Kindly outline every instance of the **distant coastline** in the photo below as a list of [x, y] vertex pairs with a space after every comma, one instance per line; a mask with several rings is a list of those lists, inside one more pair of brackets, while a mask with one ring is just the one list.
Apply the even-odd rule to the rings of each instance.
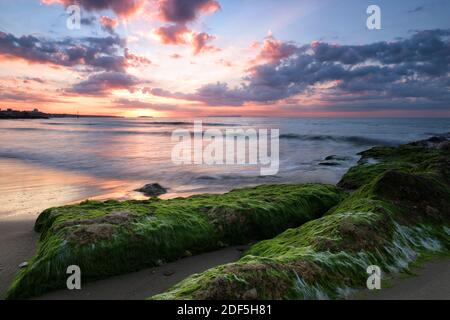
[[39, 119], [62, 118], [92, 118], [90, 117], [99, 118], [122, 118], [118, 116], [102, 115], [90, 115], [68, 114], [58, 114], [46, 113], [42, 112], [37, 109], [35, 109], [28, 111], [14, 110], [9, 108], [5, 110], [0, 108], [0, 119], [8, 120], [15, 119]]

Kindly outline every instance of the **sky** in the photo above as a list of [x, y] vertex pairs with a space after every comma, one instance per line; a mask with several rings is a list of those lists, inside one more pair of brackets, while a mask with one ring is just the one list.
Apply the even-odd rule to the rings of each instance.
[[[28, 109], [37, 108], [48, 113], [75, 113], [97, 115], [172, 117], [223, 116], [312, 117], [450, 117], [450, 0], [442, 0], [157, 0], [0, 0], [0, 108]], [[380, 7], [381, 29], [368, 29], [366, 22], [371, 14], [366, 12], [370, 4]]]

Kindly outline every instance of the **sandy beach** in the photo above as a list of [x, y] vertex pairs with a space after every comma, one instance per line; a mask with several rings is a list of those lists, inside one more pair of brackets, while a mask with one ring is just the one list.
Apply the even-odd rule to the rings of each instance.
[[413, 275], [400, 277], [398, 276], [393, 279], [389, 287], [373, 291], [365, 290], [356, 295], [355, 299], [370, 300], [448, 300], [450, 297], [450, 259], [438, 259], [428, 262], [417, 268], [412, 269]]
[[15, 217], [0, 218], [0, 292], [0, 298], [3, 298], [15, 275], [19, 268], [18, 269], [19, 264], [31, 258], [34, 253], [35, 245], [39, 235], [33, 231], [34, 219], [29, 216], [13, 216]]

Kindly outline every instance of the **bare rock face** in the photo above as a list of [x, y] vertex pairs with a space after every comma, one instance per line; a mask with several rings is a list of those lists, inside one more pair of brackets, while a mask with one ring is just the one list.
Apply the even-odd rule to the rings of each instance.
[[163, 194], [167, 193], [167, 189], [161, 186], [160, 184], [156, 183], [150, 183], [152, 184], [147, 184], [144, 186], [136, 190], [137, 191], [142, 193], [147, 196], [152, 197], [156, 197]]

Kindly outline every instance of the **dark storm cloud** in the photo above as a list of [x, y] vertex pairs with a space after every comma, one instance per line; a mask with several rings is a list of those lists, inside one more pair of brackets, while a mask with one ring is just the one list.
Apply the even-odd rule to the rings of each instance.
[[[450, 30], [431, 30], [416, 32], [409, 38], [391, 42], [381, 42], [359, 46], [343, 45], [342, 46], [319, 42], [315, 42], [310, 45], [297, 46], [295, 54], [276, 63], [269, 63], [253, 67], [245, 79], [246, 83], [238, 88], [230, 88], [225, 84], [221, 83], [205, 85], [192, 94], [172, 93], [158, 89], [153, 89], [152, 94], [202, 102], [208, 105], [241, 105], [247, 102], [269, 103], [304, 93], [315, 93], [322, 95], [329, 93], [338, 96], [347, 96], [349, 102], [368, 95], [375, 95], [385, 99], [388, 104], [390, 99], [419, 100], [423, 103], [434, 101], [445, 103], [450, 107], [449, 85], [450, 55]], [[318, 84], [331, 84], [327, 89], [316, 88]]]

